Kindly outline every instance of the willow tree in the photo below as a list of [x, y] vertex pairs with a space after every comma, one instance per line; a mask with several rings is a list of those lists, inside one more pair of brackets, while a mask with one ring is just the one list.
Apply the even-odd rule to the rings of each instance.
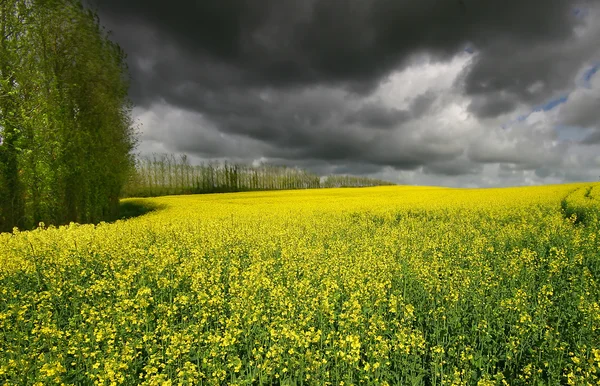
[[0, 119], [0, 230], [9, 230], [14, 226], [29, 228], [40, 222], [59, 224], [71, 221], [92, 222], [114, 218], [117, 213], [119, 195], [132, 165], [131, 151], [135, 143], [130, 115], [131, 105], [127, 96], [129, 82], [123, 50], [108, 38], [95, 13], [84, 8], [78, 0], [1, 0], [0, 15]]

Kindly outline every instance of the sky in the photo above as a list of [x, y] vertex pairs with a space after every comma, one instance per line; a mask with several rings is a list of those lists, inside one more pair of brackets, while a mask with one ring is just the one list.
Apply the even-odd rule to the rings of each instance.
[[93, 0], [101, 22], [127, 54], [131, 80], [130, 96], [134, 104], [133, 116], [139, 128], [140, 143], [136, 151], [141, 155], [160, 153], [188, 154], [195, 163], [211, 160], [296, 166], [321, 174], [350, 174], [384, 179], [401, 184], [477, 187], [526, 185], [600, 180], [600, 0], [184, 0]]

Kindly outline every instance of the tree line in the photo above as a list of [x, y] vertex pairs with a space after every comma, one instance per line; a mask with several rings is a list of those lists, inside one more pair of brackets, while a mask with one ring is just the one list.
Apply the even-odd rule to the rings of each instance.
[[321, 185], [322, 188], [354, 187], [370, 187], [379, 186], [394, 185], [396, 184], [387, 181], [365, 177], [361, 177], [348, 175], [330, 175], [325, 178]]
[[60, 224], [71, 222], [96, 222], [117, 216], [120, 195], [134, 164], [131, 152], [136, 142], [131, 117], [131, 104], [128, 98], [129, 79], [124, 54], [120, 47], [109, 39], [108, 33], [100, 24], [96, 13], [83, 7], [80, 0], [0, 0], [0, 231], [9, 231], [12, 227], [31, 228], [41, 222]]
[[192, 165], [186, 155], [177, 156], [170, 154], [155, 154], [152, 156], [139, 158], [136, 163], [136, 168], [124, 190], [124, 195], [128, 197], [146, 197], [166, 195], [234, 192], [264, 190], [305, 189], [311, 189], [335, 187], [353, 187], [394, 185], [390, 182], [363, 177], [347, 176], [328, 176], [324, 178], [302, 169], [271, 165], [260, 165], [256, 166], [233, 163], [225, 163], [211, 162], [199, 165]]

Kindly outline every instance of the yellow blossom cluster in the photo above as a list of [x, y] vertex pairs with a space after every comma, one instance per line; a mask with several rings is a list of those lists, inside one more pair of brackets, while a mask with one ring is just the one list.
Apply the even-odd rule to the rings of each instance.
[[113, 223], [43, 227], [33, 231], [0, 234], [0, 385], [501, 385], [597, 385], [600, 381], [600, 184], [589, 183], [516, 188], [458, 189], [431, 187], [390, 187], [262, 192], [128, 199], [128, 204], [157, 208], [142, 216]]

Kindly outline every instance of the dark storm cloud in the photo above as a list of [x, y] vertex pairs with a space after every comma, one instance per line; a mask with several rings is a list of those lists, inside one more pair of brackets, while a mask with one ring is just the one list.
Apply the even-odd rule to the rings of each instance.
[[137, 105], [148, 110], [162, 104], [189, 112], [193, 120], [184, 128], [172, 128], [168, 145], [173, 150], [213, 156], [234, 157], [238, 151], [245, 157], [255, 155], [293, 161], [314, 160], [315, 169], [322, 162], [361, 172], [359, 165], [368, 165], [367, 169], [389, 166], [401, 170], [414, 170], [423, 166], [423, 172], [453, 176], [481, 172], [483, 163], [512, 161], [520, 155], [502, 150], [490, 152], [470, 148], [470, 160], [460, 158], [468, 144], [456, 145], [450, 133], [426, 131], [437, 121], [418, 122], [441, 110], [439, 95], [431, 90], [406, 97], [398, 108], [365, 99], [393, 72], [414, 64], [423, 54], [433, 63], [448, 62], [468, 46], [473, 48], [473, 59], [455, 84], [455, 94], [443, 96], [445, 103], [457, 96], [470, 98], [469, 110], [476, 118], [492, 118], [514, 110], [520, 104], [539, 104], [567, 84], [594, 51], [591, 37], [576, 37], [575, 28], [586, 23], [571, 11], [575, 3], [563, 0], [371, 0], [184, 0], [167, 2], [156, 0], [96, 0], [101, 19], [128, 54], [133, 81], [130, 95]]
[[[170, 79], [172, 86], [190, 80], [208, 81], [214, 71], [218, 79], [234, 86], [301, 86], [315, 84], [346, 85], [352, 90], [366, 92], [376, 86], [380, 79], [416, 52], [425, 52], [440, 59], [450, 58], [468, 42], [480, 51], [480, 56], [466, 78], [466, 91], [471, 94], [494, 92], [505, 89], [521, 97], [531, 97], [525, 89], [536, 81], [551, 82], [557, 71], [571, 70], [570, 62], [580, 58], [567, 59], [551, 47], [561, 47], [573, 33], [573, 27], [581, 21], [572, 12], [573, 3], [562, 0], [499, 1], [439, 0], [405, 1], [395, 0], [264, 0], [260, 1], [240, 0], [200, 1], [183, 0], [176, 2], [133, 0], [96, 0], [103, 18], [114, 30], [125, 29], [128, 35], [119, 33], [119, 40], [133, 56], [133, 60], [148, 55], [148, 36], [132, 33], [131, 28], [145, 28], [163, 39], [165, 45], [176, 48], [162, 53], [151, 53], [159, 63], [152, 75], [139, 68], [133, 69], [139, 83], [149, 81], [156, 77]], [[161, 94], [165, 86], [159, 83], [156, 88], [149, 86], [144, 91]], [[531, 50], [537, 47], [539, 52], [531, 56]], [[218, 66], [230, 67], [229, 71]]]

